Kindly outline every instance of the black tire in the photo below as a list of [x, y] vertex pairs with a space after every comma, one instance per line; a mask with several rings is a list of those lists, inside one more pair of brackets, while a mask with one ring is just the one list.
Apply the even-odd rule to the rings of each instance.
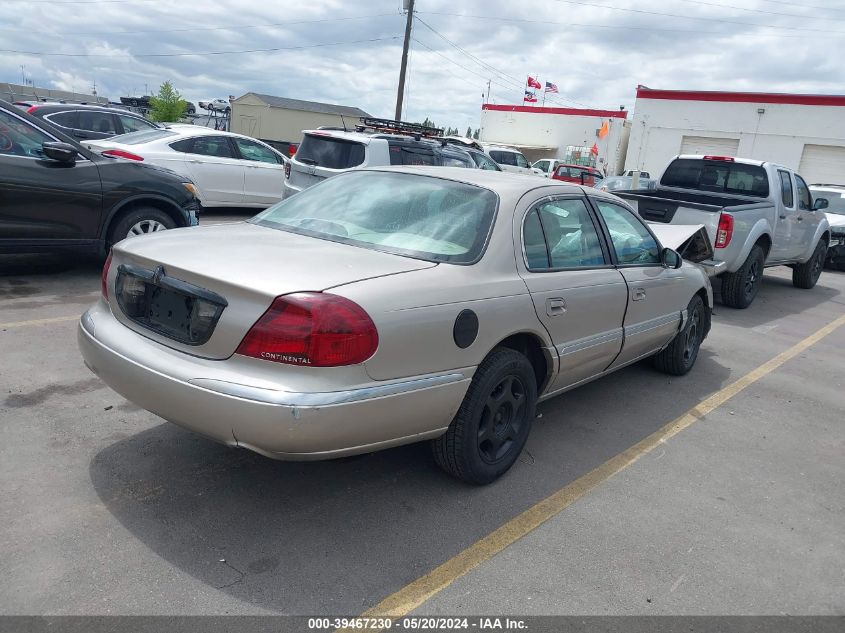
[[722, 301], [726, 306], [742, 309], [747, 308], [753, 301], [758, 291], [762, 281], [765, 261], [765, 253], [759, 245], [755, 244], [740, 269], [733, 273], [727, 273], [722, 276], [722, 286], [721, 291]]
[[500, 348], [493, 351], [480, 365], [470, 385], [461, 407], [444, 435], [431, 442], [435, 461], [443, 470], [457, 478], [472, 484], [489, 484], [503, 474], [514, 464], [525, 444], [536, 412], [537, 390], [535, 373], [529, 360], [522, 354], [512, 349]]
[[668, 346], [653, 357], [653, 362], [656, 369], [667, 374], [679, 376], [684, 375], [691, 370], [696, 360], [702, 342], [707, 330], [707, 320], [708, 316], [704, 302], [700, 296], [696, 294], [687, 306], [688, 318], [683, 329], [679, 332]]
[[822, 272], [827, 254], [827, 244], [824, 240], [820, 240], [809, 260], [803, 264], [797, 264], [793, 266], [792, 282], [795, 287], [805, 289], [810, 289], [815, 286]]
[[130, 236], [130, 231], [141, 225], [140, 232], [133, 231], [133, 235], [175, 228], [176, 223], [168, 214], [154, 207], [137, 207], [118, 215], [113, 221], [108, 234], [108, 247]]

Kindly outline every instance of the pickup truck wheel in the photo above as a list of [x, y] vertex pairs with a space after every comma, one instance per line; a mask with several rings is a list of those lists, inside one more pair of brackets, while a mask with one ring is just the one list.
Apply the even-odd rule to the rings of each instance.
[[138, 207], [127, 212], [117, 218], [113, 223], [108, 235], [108, 242], [110, 246], [126, 238], [174, 228], [176, 225], [173, 219], [163, 211], [152, 207]]
[[526, 443], [535, 413], [537, 398], [536, 378], [531, 363], [523, 354], [509, 348], [501, 348], [493, 351], [479, 366], [459, 410], [445, 434], [431, 442], [435, 461], [443, 470], [457, 478], [472, 484], [488, 484], [502, 475], [513, 465]]
[[822, 240], [820, 240], [810, 259], [805, 264], [796, 264], [793, 268], [792, 280], [795, 287], [806, 289], [810, 289], [815, 286], [821, 274], [827, 254], [827, 243]]
[[722, 278], [722, 287], [721, 291], [722, 301], [726, 306], [743, 309], [747, 308], [753, 301], [759, 289], [763, 276], [765, 257], [764, 250], [758, 245], [754, 245], [751, 250], [748, 257], [739, 270], [733, 273], [726, 273]]
[[655, 368], [662, 372], [673, 375], [680, 376], [690, 371], [696, 361], [700, 346], [705, 334], [706, 324], [705, 304], [699, 295], [695, 295], [687, 306], [688, 318], [684, 327], [666, 348], [656, 354], [653, 358]]

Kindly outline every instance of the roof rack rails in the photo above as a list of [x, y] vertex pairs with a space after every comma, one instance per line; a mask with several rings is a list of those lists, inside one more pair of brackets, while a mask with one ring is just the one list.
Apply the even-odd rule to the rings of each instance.
[[401, 121], [388, 119], [383, 119], [368, 117], [360, 117], [361, 125], [356, 126], [356, 129], [361, 132], [369, 130], [382, 133], [386, 133], [401, 134], [415, 136], [442, 137], [444, 132], [443, 128], [439, 128]]

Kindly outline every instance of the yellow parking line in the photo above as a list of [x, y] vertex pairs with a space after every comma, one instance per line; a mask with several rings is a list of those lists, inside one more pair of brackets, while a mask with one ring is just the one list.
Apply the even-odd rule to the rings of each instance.
[[454, 582], [555, 516], [602, 483], [623, 470], [664, 442], [690, 426], [751, 385], [801, 353], [844, 324], [845, 316], [842, 316], [778, 355], [702, 401], [682, 415], [621, 453], [536, 504], [433, 570], [402, 588], [361, 615], [365, 617], [405, 616]]
[[68, 316], [49, 318], [31, 320], [5, 323], [0, 323], [0, 330], [19, 327], [33, 326], [79, 320], [80, 315], [71, 315], [73, 316]]

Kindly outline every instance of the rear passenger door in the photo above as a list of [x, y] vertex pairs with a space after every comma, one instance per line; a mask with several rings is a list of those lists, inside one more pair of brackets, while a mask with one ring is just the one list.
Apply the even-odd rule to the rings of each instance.
[[242, 204], [244, 200], [244, 191], [245, 169], [244, 162], [237, 157], [228, 137], [212, 135], [193, 137], [185, 157], [186, 165], [191, 178], [200, 189], [203, 206], [221, 206]]
[[680, 326], [682, 310], [686, 307], [691, 297], [685, 296], [684, 271], [664, 267], [661, 262], [660, 245], [642, 221], [631, 211], [622, 205], [597, 197], [592, 199], [611, 244], [613, 260], [627, 285], [627, 308], [624, 319], [624, 342], [620, 354], [613, 364], [615, 368], [652, 354], [666, 345], [676, 334]]
[[549, 390], [556, 392], [603, 373], [621, 350], [623, 333], [622, 327], [627, 300], [627, 287], [621, 273], [613, 267], [593, 214], [583, 196], [563, 196], [543, 199], [534, 203], [522, 218], [517, 217], [518, 239], [522, 246], [523, 258], [518, 267], [530, 293], [538, 317], [549, 333], [560, 357], [560, 369]]
[[775, 220], [774, 237], [768, 261], [772, 262], [785, 261], [797, 256], [796, 246], [800, 241], [801, 225], [799, 220], [800, 214], [796, 192], [790, 172], [784, 169], [778, 169], [776, 186], [780, 192], [780, 196], [775, 195], [777, 216]]

